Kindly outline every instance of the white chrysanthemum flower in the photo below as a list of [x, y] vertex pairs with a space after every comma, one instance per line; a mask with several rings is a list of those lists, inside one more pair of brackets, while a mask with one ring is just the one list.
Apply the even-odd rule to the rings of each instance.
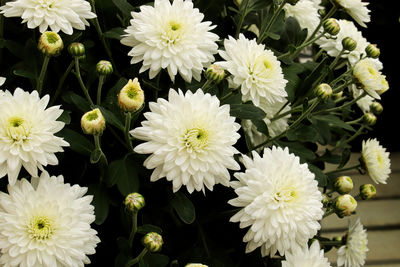
[[331, 267], [331, 265], [326, 257], [324, 257], [324, 250], [320, 248], [318, 241], [314, 241], [310, 247], [304, 246], [303, 248], [299, 247], [295, 247], [292, 251], [285, 254], [285, 259], [282, 263], [282, 267]]
[[191, 0], [176, 0], [171, 4], [169, 0], [155, 0], [154, 7], [146, 5], [140, 6], [140, 12], [131, 12], [132, 16], [131, 25], [125, 30], [126, 34], [121, 41], [122, 44], [133, 47], [127, 55], [132, 56], [131, 65], [143, 61], [140, 73], [149, 70], [150, 79], [156, 76], [161, 70], [166, 68], [172, 81], [173, 81], [178, 72], [189, 83], [193, 77], [200, 82], [202, 70], [215, 60], [213, 54], [217, 53], [218, 46], [215, 42], [220, 38], [215, 34], [209, 31], [215, 28], [215, 26], [211, 26], [211, 22], [202, 22], [204, 16], [198, 9], [193, 7]]
[[320, 16], [318, 10], [319, 5], [313, 1], [309, 0], [299, 0], [295, 5], [287, 4], [284, 7], [286, 17], [293, 17], [297, 20], [299, 24], [302, 29], [308, 29], [308, 36], [310, 36], [320, 23]]
[[224, 41], [225, 51], [218, 52], [225, 61], [216, 63], [232, 74], [231, 85], [235, 87], [241, 87], [241, 91], [243, 96], [243, 101], [251, 100], [255, 105], [259, 106], [261, 101], [265, 101], [269, 103], [280, 102], [284, 102], [287, 95], [285, 88], [287, 82], [284, 78], [280, 63], [272, 51], [265, 49], [265, 46], [257, 43], [255, 39], [249, 40], [241, 33], [238, 40], [230, 37]]
[[[359, 108], [365, 113], [370, 111], [370, 107], [374, 100], [375, 99], [368, 95], [367, 95], [363, 97], [356, 102]], [[358, 89], [354, 84], [350, 86], [350, 90], [351, 90], [353, 94], [353, 98], [355, 99], [359, 97], [363, 94], [364, 91], [362, 89]]]
[[277, 251], [282, 255], [298, 246], [302, 246], [320, 230], [319, 220], [323, 217], [322, 202], [322, 197], [313, 173], [309, 170], [307, 164], [300, 164], [300, 158], [289, 152], [288, 148], [283, 149], [275, 146], [270, 149], [265, 147], [263, 157], [252, 151], [253, 159], [243, 155], [243, 163], [246, 168], [245, 173], [235, 173], [235, 177], [240, 181], [230, 182], [238, 197], [227, 202], [235, 207], [244, 207], [231, 218], [231, 222], [240, 222], [240, 228], [251, 226], [242, 240], [247, 243], [246, 252], [250, 252], [260, 246], [263, 255], [274, 255]]
[[77, 185], [64, 184], [63, 176], [49, 177], [48, 172], [43, 172], [40, 178], [32, 178], [31, 183], [24, 179], [17, 181], [15, 185], [8, 185], [8, 194], [0, 192], [0, 246], [2, 254], [0, 258], [0, 264], [5, 267], [18, 266], [40, 266], [44, 267], [83, 266], [91, 262], [87, 256], [95, 253], [95, 247], [100, 241], [95, 230], [89, 225], [95, 220], [94, 207], [90, 204], [94, 196], [84, 196], [88, 189]]
[[375, 137], [374, 139], [370, 139], [362, 142], [362, 150], [361, 154], [362, 156], [362, 160], [367, 171], [369, 175], [374, 182], [378, 184], [380, 183], [385, 184], [391, 172], [391, 162], [389, 157], [390, 153], [385, 151], [387, 150], [382, 147], [379, 143]]
[[367, 246], [368, 242], [367, 235], [366, 231], [361, 223], [359, 218], [354, 222], [350, 223], [349, 227], [349, 231], [347, 235], [346, 245], [342, 246], [338, 249], [338, 255], [337, 264], [338, 266], [353, 267], [359, 267], [364, 266], [366, 257], [366, 253], [368, 250]]
[[69, 144], [61, 138], [54, 135], [64, 127], [65, 123], [56, 120], [63, 112], [58, 105], [45, 109], [49, 101], [49, 95], [40, 98], [36, 90], [30, 93], [17, 88], [13, 95], [8, 91], [0, 91], [0, 177], [8, 175], [9, 184], [14, 185], [22, 166], [34, 177], [38, 177], [38, 169], [43, 170], [43, 166], [58, 164], [58, 160], [54, 153], [63, 151], [62, 146], [68, 146]]
[[143, 154], [152, 154], [145, 160], [144, 165], [149, 169], [155, 169], [151, 176], [151, 181], [155, 181], [163, 177], [173, 182], [173, 192], [178, 191], [183, 184], [191, 194], [195, 190], [204, 192], [204, 185], [211, 191], [214, 185], [219, 183], [229, 187], [230, 174], [227, 169], [237, 170], [241, 168], [232, 156], [238, 152], [233, 146], [241, 136], [237, 132], [241, 126], [229, 115], [230, 106], [226, 105], [221, 106], [218, 98], [209, 94], [204, 94], [200, 88], [194, 93], [189, 91], [184, 94], [179, 89], [179, 93], [170, 88], [168, 100], [159, 98], [156, 103], [152, 101], [149, 105], [151, 111], [144, 114], [147, 120], [142, 122], [142, 126], [129, 132], [136, 138], [147, 141], [135, 147], [135, 152]]
[[337, 3], [346, 10], [346, 11], [357, 23], [363, 27], [367, 27], [365, 23], [371, 22], [370, 21], [370, 17], [369, 13], [371, 11], [366, 6], [370, 3], [360, 0], [335, 0], [336, 4]]
[[316, 41], [316, 42], [321, 48], [327, 52], [329, 56], [334, 57], [338, 56], [343, 49], [342, 40], [347, 37], [351, 38], [357, 42], [357, 46], [354, 50], [349, 53], [346, 53], [341, 56], [343, 58], [347, 58], [352, 66], [353, 65], [360, 60], [361, 54], [366, 54], [365, 49], [369, 43], [362, 35], [362, 34], [357, 28], [353, 22], [341, 19], [343, 20], [336, 20], [340, 26], [340, 30], [338, 34], [337, 34], [335, 38], [327, 38], [323, 37]]
[[39, 31], [43, 33], [49, 28], [54, 32], [59, 32], [60, 30], [67, 34], [71, 35], [73, 32], [73, 28], [80, 30], [84, 30], [85, 26], [89, 26], [87, 19], [92, 19], [97, 16], [91, 10], [91, 6], [88, 1], [80, 0], [16, 0], [8, 2], [0, 8], [2, 14], [6, 17], [20, 17], [23, 19], [22, 23], [28, 22], [27, 23], [28, 28], [33, 29], [39, 27]]
[[[271, 121], [275, 114], [282, 108], [285, 103], [280, 102], [276, 102], [271, 104], [264, 102], [260, 102], [260, 108], [266, 113], [266, 117], [263, 120], [267, 126], [270, 137], [274, 137], [285, 131], [288, 127], [288, 119], [292, 116], [289, 114], [287, 115], [275, 120]], [[249, 120], [242, 120], [242, 127], [248, 136], [253, 146], [257, 146], [267, 140], [266, 136], [258, 131], [255, 125]], [[282, 109], [281, 114], [291, 110], [290, 105], [287, 105]]]
[[5, 83], [6, 79], [5, 77], [0, 77], [0, 86], [1, 86]]
[[383, 75], [372, 60], [368, 58], [365, 58], [356, 63], [353, 70], [353, 76], [357, 81], [357, 85], [363, 89], [372, 97], [376, 99], [380, 99], [380, 95], [389, 89], [389, 85], [386, 79], [385, 75]]

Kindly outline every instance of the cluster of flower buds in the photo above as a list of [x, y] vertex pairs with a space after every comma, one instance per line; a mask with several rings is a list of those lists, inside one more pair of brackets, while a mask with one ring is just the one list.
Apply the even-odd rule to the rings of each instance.
[[83, 131], [85, 134], [98, 135], [102, 134], [106, 126], [106, 123], [104, 118], [100, 110], [101, 109], [96, 108], [84, 114], [81, 119], [81, 127]]
[[45, 31], [47, 32], [42, 33], [39, 39], [38, 44], [38, 48], [41, 52], [47, 56], [58, 56], [61, 52], [64, 46], [63, 41], [60, 36], [57, 33], [49, 31]]
[[118, 95], [118, 103], [120, 108], [126, 112], [134, 112], [138, 110], [143, 106], [144, 100], [144, 93], [137, 78], [133, 80], [130, 79], [126, 85], [122, 88]]

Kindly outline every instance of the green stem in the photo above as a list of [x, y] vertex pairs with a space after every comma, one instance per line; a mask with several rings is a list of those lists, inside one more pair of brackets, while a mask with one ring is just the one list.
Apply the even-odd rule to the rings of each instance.
[[136, 264], [145, 256], [148, 251], [147, 248], [144, 248], [140, 254], [135, 258], [131, 260], [130, 260], [126, 263], [125, 267], [130, 267]]
[[208, 92], [208, 88], [209, 88], [212, 82], [211, 80], [206, 80], [206, 81], [201, 88], [204, 93]]
[[74, 57], [75, 63], [75, 75], [77, 78], [81, 88], [82, 89], [85, 96], [89, 103], [91, 108], [94, 109], [95, 106], [89, 94], [87, 89], [82, 80], [81, 73], [80, 75], [79, 59], [78, 57]]
[[137, 211], [133, 211], [132, 214], [132, 227], [131, 232], [129, 238], [129, 243], [130, 247], [132, 247], [134, 238], [137, 231], [137, 217], [138, 213]]
[[362, 166], [360, 165], [362, 164], [358, 164], [350, 167], [342, 168], [331, 171], [324, 173], [327, 175], [343, 172], [350, 170], [356, 169]]
[[241, 4], [244, 4], [243, 12], [240, 13], [240, 16], [239, 21], [237, 26], [235, 35], [235, 39], [238, 39], [240, 32], [241, 29], [244, 21], [244, 19], [247, 14], [247, 10], [250, 0], [244, 0], [244, 3]]
[[[297, 57], [301, 50], [307, 46], [312, 44], [319, 39], [324, 36], [325, 32], [322, 32], [321, 34], [314, 38], [306, 42], [305, 42], [298, 47], [296, 49], [291, 57], [292, 60]], [[284, 54], [279, 56], [278, 59], [279, 59], [283, 56], [289, 55], [292, 53], [288, 52]]]
[[94, 137], [95, 149], [100, 151], [101, 153], [100, 162], [99, 160], [100, 168], [100, 184], [102, 184], [104, 179], [105, 171], [108, 165], [108, 162], [106, 157], [101, 148], [101, 144], [100, 135], [94, 135]]
[[131, 114], [130, 112], [126, 112], [125, 115], [125, 127], [124, 131], [125, 139], [126, 143], [127, 143], [130, 150], [131, 151], [133, 151], [133, 148], [129, 133], [131, 121]]
[[331, 9], [320, 21], [320, 22], [316, 28], [310, 36], [311, 37], [308, 37], [306, 41], [313, 39], [316, 34], [318, 33], [324, 22], [326, 20], [332, 16], [337, 10], [337, 8], [335, 4]]
[[334, 61], [330, 64], [329, 69], [332, 71], [337, 65], [337, 64], [341, 57], [345, 52], [345, 51], [343, 48], [338, 55], [338, 56], [335, 57]]
[[319, 240], [320, 243], [325, 246], [339, 246], [343, 245], [343, 242], [342, 241], [326, 240]]
[[48, 65], [50, 58], [50, 56], [46, 55], [45, 55], [41, 70], [40, 75], [37, 81], [36, 88], [37, 91], [40, 97], [42, 91], [45, 74], [46, 74]]
[[341, 110], [347, 107], [352, 105], [362, 98], [362, 97], [366, 96], [366, 94], [365, 92], [359, 96], [348, 102], [347, 102], [341, 106], [332, 108], [319, 111], [313, 114], [316, 115], [323, 113], [331, 113], [338, 110]]
[[235, 92], [237, 91], [233, 90], [224, 96], [220, 98], [220, 103], [221, 103], [228, 98], [237, 93]]
[[97, 92], [97, 100], [96, 104], [99, 105], [101, 104], [101, 94], [103, 83], [104, 83], [105, 75], [100, 75], [99, 78]]
[[361, 117], [352, 121], [347, 121], [346, 124], [350, 125], [359, 123], [359, 122], [363, 120], [363, 117]]
[[323, 216], [323, 218], [327, 217], [335, 212], [334, 211], [333, 209], [328, 209], [330, 210], [327, 210]]
[[262, 43], [268, 35], [268, 34], [270, 30], [280, 13], [287, 2], [287, 0], [283, 0], [281, 4], [278, 6], [277, 10], [275, 10], [273, 15], [271, 19], [268, 23], [266, 27], [260, 35], [259, 40], [258, 38], [257, 43]]
[[56, 90], [53, 97], [50, 102], [49, 106], [52, 106], [60, 94], [64, 83], [68, 75], [71, 71], [74, 66], [74, 60], [71, 61], [71, 62], [64, 73], [60, 79]]

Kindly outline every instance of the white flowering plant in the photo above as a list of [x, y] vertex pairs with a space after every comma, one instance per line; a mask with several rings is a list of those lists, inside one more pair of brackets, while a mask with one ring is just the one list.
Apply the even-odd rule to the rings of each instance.
[[[371, 19], [367, 1], [357, 0], [142, 0], [138, 1], [122, 0], [2, 0], [0, 10], [0, 179], [0, 265], [5, 266], [177, 266], [332, 266], [324, 253], [336, 248], [338, 266], [355, 267], [364, 265], [368, 248], [367, 234], [357, 213], [357, 202], [372, 198], [376, 192], [372, 184], [365, 185], [357, 193], [350, 177], [342, 176], [345, 171], [355, 169], [371, 177], [371, 182], [385, 184], [391, 173], [389, 154], [376, 138], [361, 138], [371, 131], [383, 107], [379, 102], [389, 87], [379, 56], [379, 48], [362, 36]], [[321, 221], [330, 216], [351, 217], [349, 231], [337, 239], [326, 238], [321, 230]], [[361, 152], [360, 163], [354, 166], [348, 164], [352, 152]]]

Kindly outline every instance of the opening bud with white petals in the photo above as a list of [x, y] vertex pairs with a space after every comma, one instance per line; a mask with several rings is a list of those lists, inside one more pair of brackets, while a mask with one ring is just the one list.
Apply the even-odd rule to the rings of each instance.
[[144, 102], [144, 93], [137, 78], [133, 80], [130, 79], [126, 85], [122, 88], [118, 95], [118, 103], [120, 108], [126, 112], [134, 112], [141, 108]]
[[100, 110], [100, 109], [97, 108], [84, 114], [81, 119], [81, 127], [84, 133], [86, 134], [97, 135], [101, 134], [104, 130], [106, 126], [106, 123], [104, 118]]
[[336, 178], [334, 185], [335, 190], [340, 194], [346, 194], [350, 192], [353, 188], [353, 183], [352, 179], [348, 176], [341, 176]]
[[355, 212], [357, 206], [357, 202], [354, 198], [354, 197], [348, 194], [338, 196], [335, 200], [334, 205], [335, 212], [338, 216], [338, 217], [342, 218], [346, 216], [350, 216], [351, 214]]
[[374, 198], [376, 195], [376, 189], [374, 185], [370, 184], [365, 184], [360, 186], [360, 197], [364, 200]]
[[42, 34], [41, 35], [38, 42], [38, 49], [44, 54], [48, 56], [58, 56], [61, 52], [64, 46], [63, 41], [59, 35], [57, 33], [49, 31], [47, 31]]

